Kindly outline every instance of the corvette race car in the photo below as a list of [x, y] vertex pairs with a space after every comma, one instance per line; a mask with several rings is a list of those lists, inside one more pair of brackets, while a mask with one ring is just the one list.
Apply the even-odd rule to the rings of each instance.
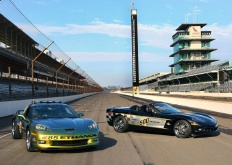
[[26, 137], [26, 147], [27, 151], [45, 150], [52, 149], [69, 149], [82, 148], [89, 147], [94, 148], [99, 145], [99, 129], [97, 124], [93, 120], [86, 118], [80, 118], [85, 114], [81, 113], [76, 113], [74, 109], [67, 105], [60, 102], [50, 101], [45, 101], [33, 102], [24, 109], [26, 110], [20, 110], [16, 112], [12, 119], [12, 139], [18, 139], [23, 138], [24, 134]]
[[170, 131], [175, 134], [176, 137], [181, 138], [186, 138], [190, 136], [195, 136], [201, 134], [217, 131], [218, 129], [218, 123], [214, 118], [209, 115], [202, 113], [184, 113], [168, 104], [163, 102], [154, 102], [149, 104], [140, 106], [135, 105], [131, 107], [114, 107], [106, 109], [106, 116], [108, 124], [113, 127], [115, 131], [122, 133], [128, 130], [130, 126], [136, 126], [154, 128], [158, 129], [162, 129]]

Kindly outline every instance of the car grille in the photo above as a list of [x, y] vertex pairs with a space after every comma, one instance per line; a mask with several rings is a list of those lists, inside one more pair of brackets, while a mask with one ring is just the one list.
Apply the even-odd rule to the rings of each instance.
[[52, 142], [52, 146], [75, 146], [86, 145], [87, 144], [87, 140], [75, 140], [71, 141], [54, 141]]
[[211, 132], [216, 131], [217, 128], [213, 127], [207, 127], [203, 129], [206, 131], [204, 132]]

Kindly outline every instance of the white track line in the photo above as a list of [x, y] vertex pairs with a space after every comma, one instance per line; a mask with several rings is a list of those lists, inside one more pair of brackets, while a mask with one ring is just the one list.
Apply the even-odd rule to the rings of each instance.
[[9, 134], [6, 134], [0, 137], [0, 139], [11, 134], [12, 133], [7, 133]]

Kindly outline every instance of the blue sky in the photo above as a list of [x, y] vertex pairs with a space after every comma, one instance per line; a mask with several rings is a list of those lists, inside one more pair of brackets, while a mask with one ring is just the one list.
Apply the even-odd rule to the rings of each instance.
[[[212, 53], [212, 58], [220, 59], [220, 61], [228, 60], [232, 63], [231, 49], [232, 51], [232, 19], [231, 0], [133, 0], [52, 0], [25, 0], [21, 1], [15, 0], [11, 0], [29, 20], [42, 32], [52, 40], [79, 66], [102, 87], [106, 86], [117, 85], [124, 87], [132, 86], [131, 46], [130, 15], [131, 8], [137, 9], [138, 15], [139, 65], [139, 75], [140, 79], [159, 72], [170, 72], [171, 68], [168, 66], [173, 63], [173, 58], [168, 56], [174, 52], [170, 46], [172, 43], [172, 36], [179, 25], [186, 22], [190, 23], [195, 22], [208, 24], [202, 29], [212, 31], [212, 38], [216, 39], [211, 43], [211, 47], [219, 49]], [[131, 2], [134, 2], [134, 6], [130, 8]]]

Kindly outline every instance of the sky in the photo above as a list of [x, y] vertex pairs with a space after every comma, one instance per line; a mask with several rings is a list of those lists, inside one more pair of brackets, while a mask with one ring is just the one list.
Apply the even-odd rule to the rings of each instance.
[[[131, 31], [131, 9], [137, 9], [138, 27], [138, 43], [139, 65], [139, 79], [161, 72], [171, 72], [169, 65], [173, 63], [174, 59], [168, 56], [173, 53], [173, 48], [169, 46], [173, 43], [172, 39], [172, 35], [176, 33], [176, 28], [183, 23], [207, 23], [203, 30], [212, 31], [211, 36], [216, 39], [211, 42], [211, 47], [218, 49], [211, 53], [211, 57], [223, 61], [228, 60], [232, 63], [232, 19], [231, 0], [67, 0], [11, 0], [26, 17], [43, 33], [57, 44], [63, 52], [64, 52], [94, 80], [102, 87], [111, 86], [115, 86], [128, 87], [132, 86]], [[133, 1], [134, 5], [129, 7]]]

